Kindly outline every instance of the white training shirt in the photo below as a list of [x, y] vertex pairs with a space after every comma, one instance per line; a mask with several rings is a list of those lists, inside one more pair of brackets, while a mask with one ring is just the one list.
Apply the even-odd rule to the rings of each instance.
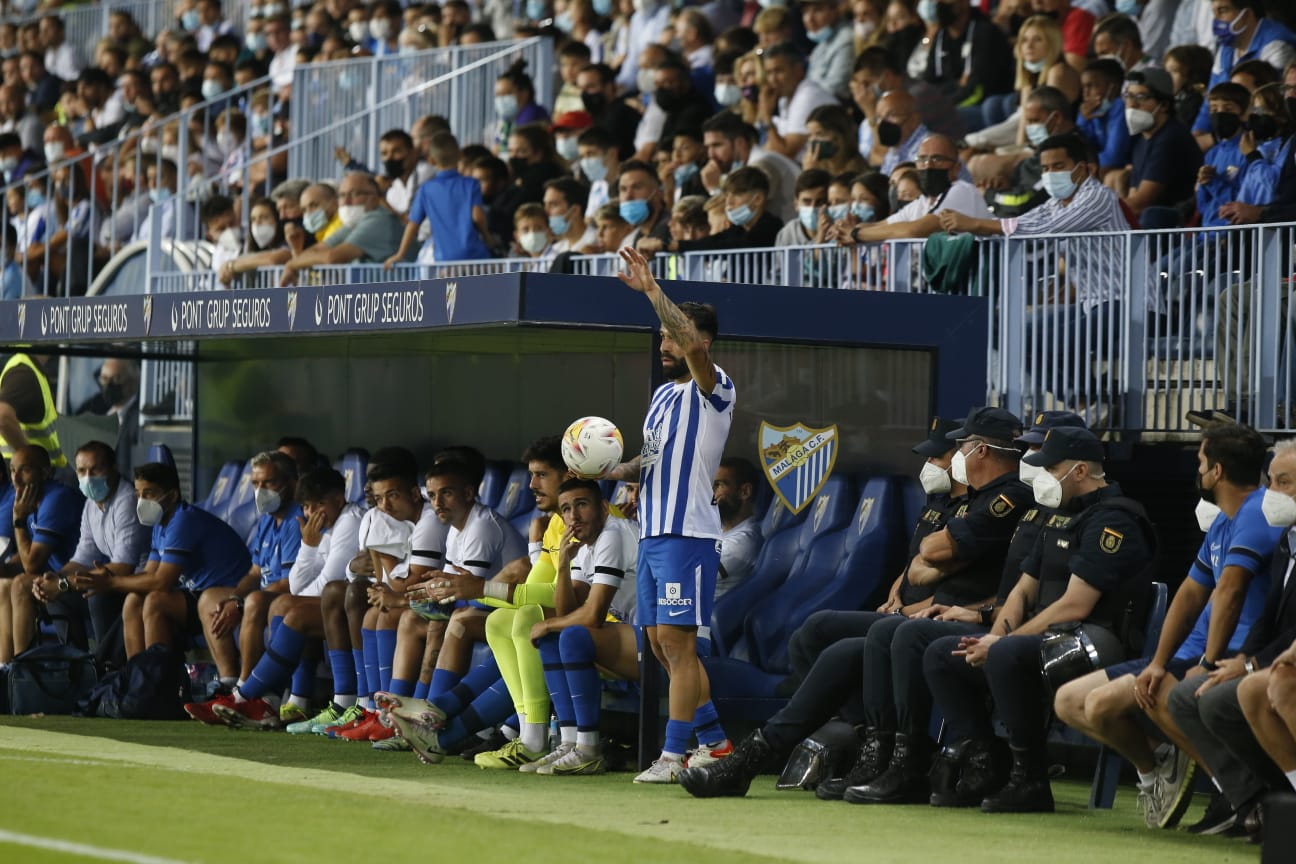
[[303, 541], [288, 576], [291, 595], [295, 596], [318, 597], [326, 584], [346, 578], [347, 566], [360, 550], [359, 531], [361, 522], [366, 513], [356, 504], [347, 504], [340, 512], [333, 526], [324, 531], [319, 546], [309, 546]]
[[971, 183], [961, 179], [953, 182], [944, 196], [921, 196], [887, 218], [886, 223], [909, 222], [916, 221], [924, 216], [946, 210], [952, 210], [976, 218], [994, 218], [985, 202], [984, 195]]
[[447, 568], [452, 565], [483, 579], [489, 579], [498, 573], [505, 564], [527, 555], [527, 542], [499, 513], [477, 502], [472, 508], [462, 530], [450, 526], [445, 550], [445, 564]]
[[713, 501], [712, 482], [719, 465], [732, 422], [736, 395], [734, 383], [720, 367], [715, 366], [716, 384], [710, 393], [703, 393], [691, 377], [682, 383], [670, 382], [659, 387], [652, 397], [643, 428], [641, 459], [639, 518], [642, 537], [676, 535], [699, 538], [719, 539], [722, 532], [718, 510]]
[[571, 564], [570, 573], [572, 580], [591, 585], [607, 585], [615, 590], [609, 612], [622, 622], [632, 623], [636, 598], [636, 569], [638, 549], [638, 527], [633, 521], [621, 517], [609, 516], [601, 532], [592, 545], [586, 545], [577, 550]]

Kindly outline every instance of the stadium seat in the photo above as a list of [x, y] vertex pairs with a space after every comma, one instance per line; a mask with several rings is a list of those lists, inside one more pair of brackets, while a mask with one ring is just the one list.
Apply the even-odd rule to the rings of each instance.
[[827, 481], [810, 506], [810, 515], [802, 526], [802, 549], [783, 584], [749, 613], [744, 624], [744, 638], [730, 650], [729, 657], [747, 659], [766, 672], [785, 674], [788, 670], [787, 653], [788, 638], [804, 619], [790, 613], [800, 607], [812, 608], [811, 598], [839, 568], [852, 515], [856, 509], [855, 483], [849, 476], [834, 476]]
[[522, 512], [509, 519], [510, 524], [521, 534], [524, 539], [529, 537], [530, 526], [533, 520], [545, 515], [539, 508], [533, 506], [532, 508], [523, 510]]
[[228, 503], [236, 488], [244, 468], [244, 463], [239, 460], [232, 460], [225, 463], [221, 468], [205, 500], [197, 505], [208, 512], [223, 518], [228, 509]]
[[903, 504], [903, 519], [901, 524], [906, 538], [913, 529], [925, 508], [927, 497], [920, 484], [910, 476], [898, 476], [893, 479], [900, 485]]
[[[527, 514], [535, 508], [535, 499], [529, 488], [530, 480], [530, 474], [526, 466], [518, 466], [508, 476], [499, 504], [494, 509], [507, 520], [511, 520], [517, 516]], [[524, 530], [522, 535], [527, 536]]]
[[514, 465], [508, 462], [489, 462], [486, 466], [481, 483], [478, 490], [478, 500], [492, 509], [496, 508], [503, 496], [505, 488]]
[[350, 503], [361, 503], [364, 499], [364, 487], [369, 456], [368, 451], [362, 448], [349, 448], [333, 466], [344, 477], [346, 500]]
[[798, 529], [814, 507], [810, 505], [793, 515], [779, 500], [771, 506], [762, 522], [761, 533], [765, 541], [752, 573], [745, 581], [716, 601], [711, 620], [711, 636], [716, 656], [726, 656], [729, 646], [738, 641], [747, 615], [758, 603], [781, 585], [801, 548], [802, 534]]
[[148, 449], [146, 457], [146, 463], [158, 463], [168, 465], [173, 468], [177, 466], [171, 450], [168, 445], [159, 443], [151, 445]]
[[226, 523], [241, 537], [250, 544], [259, 516], [256, 509], [255, 501], [250, 500], [230, 509], [229, 515], [225, 519]]
[[224, 510], [212, 512], [229, 524], [233, 515], [239, 508], [253, 504], [254, 494], [251, 478], [252, 470], [250, 461], [243, 466], [232, 491], [226, 499]]

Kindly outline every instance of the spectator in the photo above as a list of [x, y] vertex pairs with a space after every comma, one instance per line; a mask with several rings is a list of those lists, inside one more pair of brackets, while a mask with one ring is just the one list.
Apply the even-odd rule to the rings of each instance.
[[1095, 15], [1073, 4], [1068, 0], [1031, 0], [1031, 6], [1035, 16], [1044, 15], [1056, 20], [1061, 30], [1065, 60], [1078, 74], [1087, 63], [1087, 56], [1095, 22]]
[[383, 264], [387, 270], [406, 260], [423, 221], [428, 222], [431, 231], [424, 251], [418, 257], [421, 262], [440, 261], [479, 260], [490, 258], [489, 228], [484, 210], [480, 183], [457, 170], [460, 154], [458, 143], [450, 132], [440, 132], [433, 136], [428, 152], [436, 168], [436, 173], [418, 189], [414, 197], [399, 248]]
[[1116, 11], [1131, 18], [1137, 25], [1139, 31], [1141, 44], [1146, 52], [1154, 58], [1160, 57], [1172, 46], [1180, 43], [1172, 39], [1172, 31], [1176, 15], [1180, 7], [1180, 0], [1122, 0], [1117, 6]]
[[1282, 168], [1291, 157], [1293, 134], [1296, 130], [1296, 120], [1290, 112], [1291, 99], [1284, 100], [1277, 84], [1258, 89], [1252, 96], [1247, 126], [1240, 139], [1240, 149], [1246, 163], [1237, 198], [1238, 202], [1262, 208], [1272, 202], [1280, 179]]
[[592, 117], [582, 109], [558, 115], [550, 129], [554, 136], [555, 151], [573, 169], [579, 156], [579, 137], [586, 130], [592, 128]]
[[1098, 59], [1091, 62], [1082, 74], [1082, 96], [1077, 123], [1078, 131], [1098, 155], [1100, 179], [1129, 164], [1133, 144], [1124, 116], [1124, 101], [1121, 95], [1123, 72], [1119, 61], [1112, 59]]
[[69, 81], [77, 79], [84, 65], [77, 48], [66, 41], [66, 29], [63, 21], [58, 15], [45, 15], [39, 22], [40, 43], [44, 52], [44, 65], [52, 74]]
[[838, 4], [829, 0], [811, 0], [801, 3], [802, 19], [807, 37], [815, 46], [807, 61], [807, 78], [824, 90], [843, 101], [849, 97], [849, 81], [855, 53], [853, 29], [843, 20], [842, 9]]
[[38, 148], [27, 148], [16, 133], [0, 133], [0, 171], [3, 171], [5, 184], [11, 184], [20, 181], [28, 174], [41, 170], [45, 164], [41, 155], [43, 144]]
[[811, 112], [821, 105], [834, 104], [833, 96], [806, 77], [805, 60], [794, 46], [785, 42], [770, 48], [764, 55], [766, 82], [760, 93], [758, 108], [758, 129], [763, 123], [767, 128], [766, 148], [794, 160], [799, 158], [807, 136], [806, 123]]
[[701, 130], [694, 129], [681, 132], [675, 135], [672, 142], [669, 158], [660, 162], [658, 171], [665, 199], [673, 204], [681, 198], [690, 195], [705, 195], [706, 191], [700, 179], [700, 169], [707, 160]]
[[385, 184], [385, 200], [395, 213], [402, 215], [408, 212], [413, 198], [419, 187], [434, 174], [433, 166], [419, 159], [412, 137], [402, 129], [392, 129], [383, 134], [379, 143], [379, 156], [383, 170], [383, 177], [378, 181], [381, 189]]
[[737, 58], [734, 62], [734, 82], [738, 89], [740, 98], [737, 104], [731, 109], [740, 119], [749, 124], [756, 124], [759, 107], [759, 95], [765, 84], [764, 66], [761, 55], [753, 51]]
[[225, 19], [222, 13], [221, 0], [198, 0], [197, 7], [197, 26], [193, 31], [196, 47], [203, 52], [208, 52], [211, 48], [213, 41], [220, 36], [233, 33], [235, 29], [233, 23]]
[[819, 242], [822, 235], [820, 226], [828, 224], [826, 209], [828, 202], [828, 192], [831, 176], [827, 171], [819, 169], [807, 169], [799, 176], [794, 190], [798, 213], [797, 218], [788, 221], [779, 232], [775, 240], [775, 246], [800, 246]]
[[1011, 93], [1013, 72], [1011, 49], [1004, 33], [967, 0], [946, 0], [936, 5], [938, 29], [927, 57], [921, 80], [950, 95], [972, 129], [981, 127], [980, 105], [986, 97]]
[[149, 72], [150, 89], [156, 110], [159, 115], [166, 115], [174, 113], [178, 109], [179, 101], [179, 72], [173, 64], [163, 63], [151, 68]]
[[509, 185], [509, 175], [508, 166], [501, 160], [491, 154], [477, 158], [468, 174], [479, 183], [489, 231], [488, 237], [492, 250], [501, 254], [507, 246], [506, 241], [511, 232], [511, 212], [499, 204], [504, 200], [503, 194]]
[[331, 184], [317, 183], [309, 186], [301, 192], [300, 201], [303, 229], [317, 242], [324, 242], [343, 226], [338, 213], [338, 199], [336, 190]]
[[646, 163], [636, 160], [632, 160], [622, 164], [618, 180], [618, 209], [622, 219], [635, 229], [625, 241], [625, 245], [635, 246], [639, 240], [651, 238], [660, 243], [668, 239], [668, 227], [667, 210], [661, 191], [660, 181], [655, 171]]
[[730, 53], [716, 55], [714, 63], [715, 83], [712, 94], [718, 108], [722, 111], [734, 109], [742, 100], [742, 92], [736, 81], [734, 74], [734, 67], [740, 55]]
[[1054, 18], [1037, 15], [1025, 20], [1019, 32], [1016, 45], [1017, 67], [1015, 82], [1016, 93], [1011, 97], [987, 99], [983, 104], [983, 119], [987, 127], [967, 136], [968, 144], [978, 150], [992, 151], [1001, 146], [1022, 145], [1026, 143], [1024, 126], [1020, 118], [1020, 107], [1031, 91], [1042, 84], [1060, 89], [1072, 101], [1080, 101], [1080, 74], [1069, 65], [1064, 53], [1063, 34]]
[[682, 197], [672, 208], [669, 225], [671, 239], [676, 241], [700, 239], [709, 235], [710, 229], [706, 208], [709, 198], [699, 195]]
[[1026, 100], [1022, 115], [1031, 149], [1006, 158], [998, 174], [989, 179], [986, 197], [996, 215], [1001, 217], [1020, 216], [1047, 200], [1049, 195], [1041, 186], [1040, 144], [1051, 137], [1070, 135], [1075, 131], [1072, 105], [1064, 94], [1055, 88], [1044, 86], [1035, 89]]
[[286, 242], [280, 229], [279, 212], [272, 199], [258, 198], [253, 200], [249, 212], [249, 230], [246, 254], [225, 261], [217, 268], [218, 280], [229, 286], [237, 276], [263, 268], [284, 265], [293, 255], [293, 250]]
[[549, 114], [546, 109], [535, 102], [535, 89], [532, 80], [525, 72], [526, 60], [518, 60], [496, 80], [494, 105], [497, 119], [494, 131], [494, 139], [497, 154], [502, 158], [508, 159], [514, 156], [511, 152], [510, 141], [515, 129], [529, 124], [549, 121]]
[[346, 174], [339, 190], [339, 213], [343, 227], [327, 239], [292, 257], [285, 265], [281, 285], [293, 285], [302, 270], [317, 266], [353, 263], [383, 263], [394, 254], [399, 246], [402, 227], [399, 218], [381, 205], [378, 187], [372, 176], [356, 172]]
[[614, 253], [627, 244], [627, 238], [635, 232], [635, 227], [623, 219], [620, 214], [619, 207], [616, 203], [608, 203], [599, 208], [594, 218], [598, 248], [605, 253]]
[[748, 166], [758, 167], [765, 172], [770, 183], [768, 209], [783, 221], [796, 216], [793, 191], [800, 168], [797, 163], [782, 154], [766, 150], [757, 145], [758, 136], [755, 128], [743, 122], [737, 115], [723, 112], [705, 123], [703, 127], [703, 140], [708, 159], [699, 176], [708, 195], [719, 195], [724, 177], [738, 168]]
[[760, 475], [754, 465], [739, 456], [722, 460], [713, 482], [714, 498], [720, 514], [722, 526], [720, 574], [716, 589], [716, 599], [737, 587], [751, 574], [763, 544], [759, 521], [754, 514], [754, 506]]
[[777, 45], [792, 42], [797, 36], [793, 18], [788, 8], [772, 5], [760, 11], [753, 24], [753, 29], [758, 38], [758, 47], [763, 51], [767, 51]]
[[517, 127], [509, 138], [509, 166], [512, 183], [500, 195], [496, 205], [511, 212], [523, 203], [539, 203], [543, 197], [544, 183], [566, 173], [554, 149], [553, 141], [546, 124], [535, 123]]
[[[11, 133], [19, 140], [19, 150], [35, 151], [41, 148], [43, 128], [40, 118], [29, 110], [25, 100], [25, 91], [20, 85], [5, 85], [0, 88], [0, 135]], [[7, 179], [7, 183], [20, 178]]]
[[1175, 96], [1174, 110], [1176, 119], [1186, 127], [1190, 127], [1196, 120], [1199, 111], [1204, 103], [1206, 89], [1212, 73], [1213, 56], [1209, 50], [1199, 45], [1181, 45], [1167, 51], [1164, 60], [1165, 71], [1171, 75]]
[[634, 142], [635, 150], [634, 158], [643, 161], [651, 161], [661, 140], [666, 119], [666, 112], [655, 98], [656, 84], [656, 70], [669, 54], [668, 48], [660, 44], [651, 44], [645, 48], [640, 58], [638, 76], [638, 91], [628, 102], [643, 112], [635, 132]]
[[11, 221], [4, 224], [4, 261], [3, 270], [0, 274], [0, 300], [16, 300], [26, 296], [33, 296], [36, 292], [35, 287], [15, 258], [19, 254], [18, 233]]
[[268, 50], [273, 53], [268, 69], [272, 85], [277, 94], [282, 98], [290, 98], [294, 67], [298, 62], [296, 46], [291, 43], [289, 18], [283, 15], [267, 18], [263, 31], [265, 35]]
[[1098, 57], [1114, 60], [1120, 64], [1125, 73], [1146, 67], [1158, 65], [1156, 59], [1157, 55], [1145, 54], [1140, 32], [1134, 21], [1123, 15], [1111, 15], [1101, 20], [1094, 32], [1092, 43], [1092, 53]]
[[656, 68], [654, 100], [665, 115], [658, 144], [662, 148], [668, 147], [679, 132], [686, 130], [697, 130], [713, 113], [709, 87], [704, 96], [694, 87], [687, 65], [677, 56], [668, 54]]
[[820, 168], [834, 175], [848, 172], [859, 173], [869, 166], [854, 147], [857, 137], [856, 129], [845, 109], [835, 105], [825, 105], [817, 108], [811, 113], [806, 125], [808, 136], [802, 159], [803, 169]]
[[555, 240], [551, 248], [552, 253], [576, 252], [581, 253], [593, 248], [597, 242], [595, 225], [587, 222], [584, 215], [588, 197], [588, 186], [568, 176], [549, 181], [546, 185], [543, 200], [549, 229]]
[[916, 163], [922, 196], [888, 217], [885, 223], [861, 225], [851, 229], [849, 238], [842, 238], [846, 242], [867, 243], [900, 238], [925, 238], [941, 229], [940, 212], [951, 209], [975, 218], [988, 218], [990, 214], [979, 191], [970, 183], [960, 178], [961, 165], [955, 145], [945, 136], [931, 135], [919, 145]]
[[621, 161], [612, 136], [603, 128], [595, 127], [582, 134], [578, 140], [578, 160], [579, 174], [589, 185], [590, 189], [586, 215], [586, 219], [592, 219], [595, 212], [611, 199], [610, 190], [615, 189], [619, 176]]
[[603, 63], [581, 69], [577, 74], [577, 84], [581, 92], [582, 104], [591, 117], [594, 126], [615, 140], [618, 159], [629, 159], [635, 152], [634, 138], [642, 115], [617, 97], [614, 72]]
[[400, 0], [378, 0], [371, 5], [371, 15], [368, 22], [368, 33], [370, 37], [369, 50], [373, 55], [380, 57], [397, 54], [399, 50], [399, 38], [403, 21]]
[[577, 82], [579, 72], [591, 64], [591, 52], [589, 47], [580, 41], [570, 41], [558, 51], [560, 88], [554, 103], [553, 112], [555, 117], [571, 112], [584, 110], [581, 95], [581, 90]]
[[[1296, 34], [1274, 19], [1266, 16], [1264, 0], [1213, 0], [1211, 7], [1214, 15], [1213, 29], [1216, 41], [1215, 61], [1209, 83], [1210, 88], [1230, 78], [1236, 66], [1248, 60], [1261, 59], [1276, 69], [1282, 69], [1296, 57]], [[1212, 145], [1207, 106], [1203, 106], [1191, 128], [1203, 152]]]
[[1263, 60], [1250, 60], [1237, 64], [1234, 68], [1228, 80], [1243, 85], [1250, 93], [1263, 86], [1276, 83], [1280, 80], [1280, 75], [1277, 69]]
[[[1219, 215], [1219, 208], [1224, 204], [1238, 199], [1238, 192], [1249, 160], [1243, 152], [1241, 144], [1250, 111], [1251, 95], [1243, 85], [1225, 81], [1212, 88], [1208, 98], [1209, 122], [1215, 143], [1206, 153], [1196, 179], [1196, 198], [1197, 208], [1203, 227], [1215, 227], [1230, 223]], [[1250, 134], [1249, 151], [1256, 152], [1255, 132], [1248, 128], [1245, 134]]]
[[[155, 217], [159, 222], [159, 237], [176, 237], [176, 207], [177, 171], [175, 162], [164, 157], [156, 162], [150, 160], [145, 163], [145, 184], [148, 196], [151, 202], [150, 215], [156, 209], [159, 215]], [[148, 242], [150, 237], [150, 225], [153, 219], [144, 219], [138, 226], [132, 240], [136, 242]]]
[[527, 203], [517, 208], [514, 214], [514, 257], [531, 258], [536, 259], [548, 257], [551, 253], [551, 245], [552, 239], [544, 207], [537, 203]]
[[884, 174], [891, 174], [899, 163], [912, 161], [923, 143], [931, 134], [922, 122], [915, 99], [906, 91], [892, 91], [883, 95], [878, 104], [877, 138], [879, 143], [887, 149], [880, 167]]
[[[1131, 168], [1114, 176], [1116, 190], [1144, 227], [1170, 227], [1183, 222], [1182, 207], [1190, 202], [1202, 152], [1192, 140], [1192, 136], [1172, 115], [1173, 96], [1170, 76], [1163, 70], [1150, 68], [1129, 74], [1125, 93], [1127, 125], [1134, 140]], [[1154, 211], [1149, 221], [1142, 216], [1149, 207], [1178, 208], [1181, 212]]]
[[640, 58], [647, 46], [656, 43], [670, 22], [671, 4], [657, 0], [638, 0], [626, 26], [625, 47], [625, 59], [620, 65], [617, 82], [624, 91], [634, 89], [639, 83]]
[[782, 227], [782, 221], [767, 211], [769, 182], [765, 173], [756, 168], [748, 167], [736, 170], [726, 178], [723, 192], [726, 217], [731, 227], [701, 239], [680, 241], [672, 239], [668, 243], [655, 237], [641, 239], [635, 247], [645, 252], [687, 252], [711, 250], [764, 248], [773, 246]]
[[29, 52], [25, 51], [19, 58], [20, 75], [27, 90], [27, 103], [34, 112], [42, 115], [53, 110], [59, 99], [63, 80], [48, 72], [42, 55], [33, 51]]
[[[96, 375], [98, 393], [79, 407], [77, 414], [89, 413], [116, 418], [118, 422], [118, 432], [115, 449], [115, 465], [118, 472], [129, 471], [133, 463], [132, 450], [139, 442], [140, 429], [139, 418], [139, 399], [140, 373], [138, 361], [122, 358], [109, 357], [104, 359]], [[78, 464], [78, 476], [82, 472]]]

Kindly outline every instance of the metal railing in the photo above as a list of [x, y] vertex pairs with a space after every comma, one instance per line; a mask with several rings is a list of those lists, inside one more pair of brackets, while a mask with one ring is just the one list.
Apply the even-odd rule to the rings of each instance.
[[[51, 10], [27, 14], [9, 15], [4, 18], [5, 23], [23, 24], [37, 22], [50, 13], [61, 18], [65, 26], [65, 38], [67, 43], [75, 47], [84, 63], [91, 65], [98, 40], [107, 35], [109, 19], [112, 13], [120, 11], [128, 13], [140, 27], [145, 38], [151, 38], [161, 31], [176, 24], [175, 12], [176, 0], [102, 0], [98, 2], [84, 5], [61, 7]], [[238, 6], [238, 17], [242, 17], [241, 3], [230, 3], [227, 12], [233, 16]]]
[[342, 147], [356, 160], [381, 173], [377, 147], [382, 134], [395, 127], [409, 132], [417, 118], [431, 114], [444, 116], [461, 144], [489, 142], [490, 124], [494, 116], [492, 97], [495, 80], [517, 59], [525, 59], [535, 85], [538, 104], [553, 106], [555, 61], [551, 39], [534, 37], [523, 40], [431, 49], [414, 53], [300, 65], [294, 70], [292, 103], [290, 108], [292, 139], [288, 152], [288, 176], [319, 178], [338, 176], [342, 168], [335, 151]]

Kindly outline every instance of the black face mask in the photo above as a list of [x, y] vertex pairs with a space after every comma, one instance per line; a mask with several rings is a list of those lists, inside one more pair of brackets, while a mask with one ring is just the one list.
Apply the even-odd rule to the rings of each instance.
[[581, 97], [582, 103], [586, 111], [592, 115], [596, 115], [602, 112], [608, 106], [607, 98], [604, 93], [596, 92], [594, 93], [582, 93]]
[[1214, 487], [1207, 489], [1203, 488], [1202, 481], [1203, 476], [1199, 471], [1195, 475], [1195, 487], [1199, 497], [1203, 500], [1213, 504], [1216, 503], [1216, 493]]
[[937, 21], [940, 27], [947, 28], [956, 22], [958, 15], [952, 3], [937, 3]]
[[748, 85], [741, 88], [742, 98], [747, 101], [752, 102], [757, 102], [759, 95], [759, 87], [755, 85]]
[[894, 147], [900, 144], [902, 139], [902, 130], [899, 124], [889, 121], [880, 121], [877, 126], [877, 136], [880, 143], [886, 147]]
[[517, 157], [508, 159], [509, 168], [512, 175], [515, 179], [520, 178], [526, 171], [529, 165], [528, 161]]
[[1253, 114], [1247, 124], [1258, 140], [1266, 140], [1274, 138], [1279, 133], [1277, 118], [1269, 114]]
[[669, 114], [677, 111], [684, 106], [685, 100], [683, 95], [670, 90], [666, 90], [658, 89], [654, 96], [657, 103], [663, 111]]
[[393, 178], [398, 178], [403, 177], [405, 172], [403, 159], [391, 159], [383, 161], [383, 166], [386, 176]]
[[100, 383], [100, 392], [103, 398], [108, 405], [116, 405], [124, 400], [124, 388], [121, 383], [113, 381]]
[[837, 153], [837, 146], [835, 142], [830, 139], [817, 139], [811, 142], [812, 152], [816, 154], [816, 158], [823, 159], [832, 159]]
[[1233, 138], [1241, 128], [1241, 117], [1236, 114], [1225, 112], [1212, 112], [1209, 116], [1210, 129], [1218, 142]]
[[924, 195], [930, 197], [938, 197], [947, 192], [951, 185], [948, 169], [933, 168], [917, 169], [919, 187]]

